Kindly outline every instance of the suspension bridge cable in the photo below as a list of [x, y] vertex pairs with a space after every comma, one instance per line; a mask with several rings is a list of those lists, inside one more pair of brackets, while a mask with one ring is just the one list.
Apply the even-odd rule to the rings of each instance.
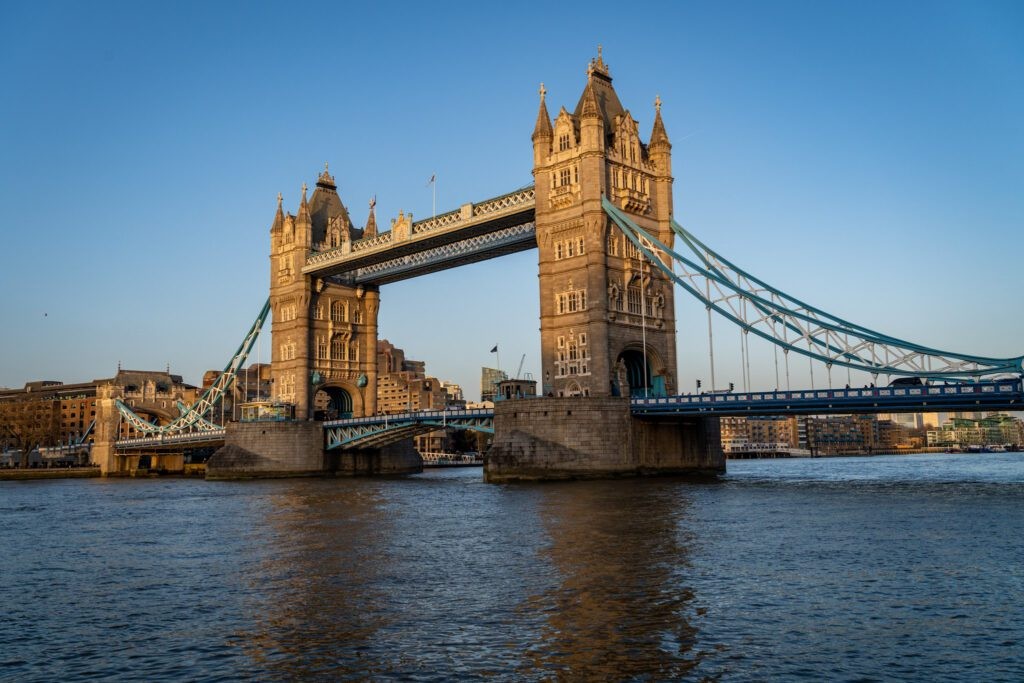
[[[638, 226], [605, 197], [601, 200], [605, 211], [632, 242], [671, 279], [705, 304], [709, 317], [711, 308], [735, 324], [745, 328], [779, 346], [826, 363], [830, 362], [876, 374], [880, 371], [893, 374], [958, 379], [1004, 373], [1024, 374], [1024, 356], [1003, 359], [989, 358], [939, 351], [893, 338], [844, 321], [782, 293], [734, 266], [701, 244], [673, 221], [673, 229], [690, 248], [699, 243], [706, 253], [694, 252], [710, 267], [706, 268], [672, 250]], [[754, 306], [753, 315], [746, 319], [734, 302], [741, 297], [747, 297]], [[682, 268], [680, 275], [651, 252], [655, 249]], [[738, 274], [736, 283], [724, 275], [723, 268], [727, 268]], [[795, 344], [800, 338], [807, 342], [807, 350]], [[711, 296], [712, 283], [719, 295], [716, 299]], [[792, 332], [798, 337], [790, 341], [788, 332]], [[705, 286], [697, 289], [702, 278]]]

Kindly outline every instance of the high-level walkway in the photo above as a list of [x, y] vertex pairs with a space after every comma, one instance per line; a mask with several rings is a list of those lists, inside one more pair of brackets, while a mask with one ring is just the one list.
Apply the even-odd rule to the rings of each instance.
[[353, 284], [385, 284], [537, 247], [534, 220], [535, 192], [531, 185], [518, 190], [476, 203], [466, 204], [456, 210], [413, 223], [409, 231], [391, 230], [326, 251], [310, 253], [302, 270], [304, 274], [319, 277], [343, 275]]

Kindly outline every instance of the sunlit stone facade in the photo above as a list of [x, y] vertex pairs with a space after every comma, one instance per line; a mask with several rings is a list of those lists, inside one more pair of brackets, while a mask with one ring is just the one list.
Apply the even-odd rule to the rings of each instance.
[[618, 100], [608, 68], [600, 54], [588, 66], [586, 86], [573, 112], [561, 108], [552, 122], [546, 106], [546, 92], [542, 85], [540, 107], [533, 136], [542, 346], [542, 393], [556, 397], [675, 393], [676, 387], [676, 343], [672, 285], [658, 269], [642, 261], [640, 254], [606, 215], [601, 205], [602, 194], [665, 244], [671, 245], [672, 186], [671, 149], [657, 102], [653, 128], [648, 142], [641, 141], [637, 122]]

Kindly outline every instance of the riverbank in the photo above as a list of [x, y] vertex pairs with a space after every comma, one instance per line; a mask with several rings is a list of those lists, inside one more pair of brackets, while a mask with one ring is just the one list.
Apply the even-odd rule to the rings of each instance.
[[53, 479], [80, 478], [101, 477], [99, 467], [83, 467], [81, 468], [40, 468], [18, 469], [0, 469], [0, 481], [7, 480], [30, 480]]

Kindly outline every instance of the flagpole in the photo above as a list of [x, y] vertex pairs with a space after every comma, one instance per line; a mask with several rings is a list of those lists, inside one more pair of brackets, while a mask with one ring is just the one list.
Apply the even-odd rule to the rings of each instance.
[[432, 205], [433, 213], [433, 218], [436, 218], [436, 171], [432, 176], [432, 197], [433, 201]]

